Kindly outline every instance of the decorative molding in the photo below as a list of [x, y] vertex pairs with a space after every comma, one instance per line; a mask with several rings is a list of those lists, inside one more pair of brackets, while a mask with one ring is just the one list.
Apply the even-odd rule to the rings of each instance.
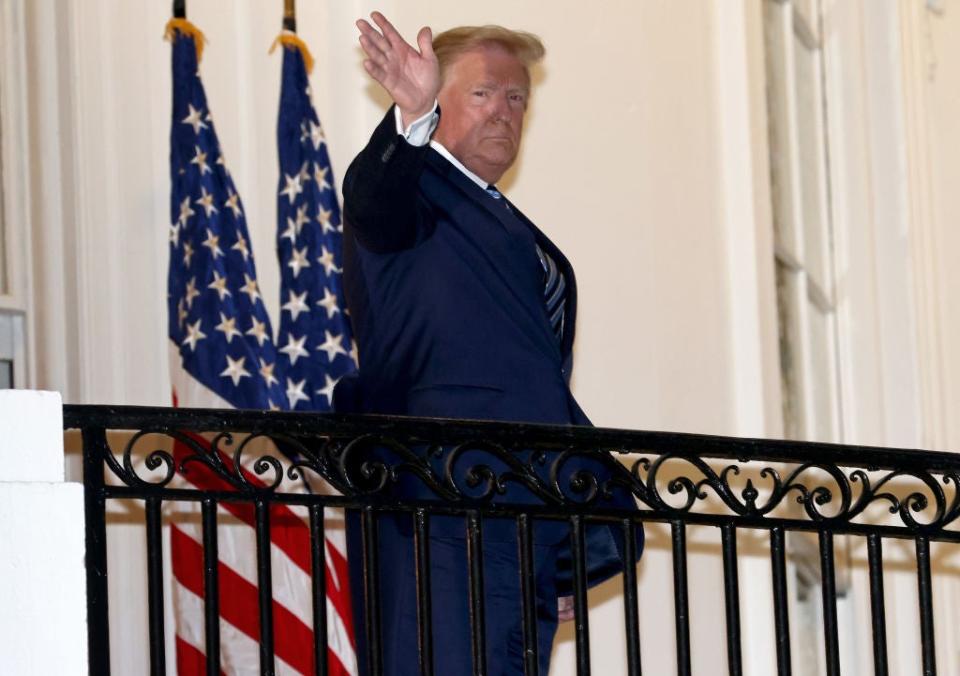
[[923, 423], [922, 442], [926, 447], [943, 448], [948, 440], [947, 416], [952, 409], [946, 397], [947, 389], [943, 380], [945, 352], [942, 342], [943, 308], [939, 289], [943, 279], [939, 269], [939, 246], [935, 188], [931, 164], [930, 127], [927, 93], [929, 37], [925, 23], [928, 19], [924, 6], [912, 0], [900, 0], [899, 8], [906, 152], [909, 236], [916, 315], [914, 323], [916, 327]]
[[723, 210], [722, 219], [726, 230], [728, 285], [732, 355], [733, 396], [737, 433], [782, 435], [782, 421], [773, 247], [773, 227], [769, 177], [762, 6], [758, 3], [738, 2], [714, 6], [714, 34], [716, 78], [717, 126], [721, 170], [719, 198]]

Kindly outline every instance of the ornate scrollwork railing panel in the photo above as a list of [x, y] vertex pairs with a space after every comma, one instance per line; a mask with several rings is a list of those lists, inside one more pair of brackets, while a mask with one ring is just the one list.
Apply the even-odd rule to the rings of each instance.
[[816, 529], [848, 530], [854, 526], [871, 524], [932, 536], [956, 532], [960, 508], [960, 456], [923, 452], [592, 429], [455, 421], [260, 413], [256, 412], [86, 407], [67, 407], [65, 426], [129, 431], [119, 440], [113, 431], [100, 451], [106, 472], [124, 487], [141, 492], [160, 491], [189, 485], [191, 477], [202, 472], [216, 478], [223, 489], [249, 496], [303, 492], [304, 482], [323, 487], [316, 494], [338, 494], [358, 502], [419, 500], [472, 509], [492, 505], [534, 505], [556, 512], [612, 514], [634, 501], [645, 519], [683, 519], [706, 514], [752, 526], [785, 519]]

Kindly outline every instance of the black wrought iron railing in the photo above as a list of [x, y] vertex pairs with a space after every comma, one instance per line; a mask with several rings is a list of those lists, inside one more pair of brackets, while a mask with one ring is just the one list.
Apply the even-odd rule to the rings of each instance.
[[[866, 540], [875, 674], [888, 674], [883, 572], [883, 542], [903, 538], [915, 546], [923, 674], [936, 674], [930, 543], [960, 543], [960, 456], [946, 453], [664, 433], [450, 420], [95, 406], [66, 406], [63, 427], [81, 432], [86, 500], [90, 673], [110, 674], [108, 604], [124, 602], [107, 596], [107, 507], [112, 500], [131, 500], [144, 504], [146, 528], [150, 662], [152, 674], [165, 674], [163, 539], [164, 507], [174, 503], [201, 504], [206, 673], [220, 674], [220, 646], [217, 507], [226, 504], [248, 504], [255, 514], [260, 673], [275, 673], [270, 543], [271, 507], [294, 504], [307, 513], [314, 571], [325, 569], [324, 520], [326, 509], [343, 508], [357, 516], [363, 562], [351, 562], [352, 574], [362, 576], [362, 659], [369, 674], [434, 673], [436, 618], [431, 612], [431, 521], [461, 518], [466, 546], [471, 672], [485, 674], [484, 526], [497, 520], [515, 524], [524, 673], [531, 676], [541, 667], [533, 551], [538, 523], [562, 524], [569, 539], [577, 674], [590, 674], [587, 530], [602, 523], [616, 529], [625, 560], [636, 561], [639, 524], [667, 523], [671, 534], [677, 672], [691, 674], [690, 611], [687, 572], [687, 527], [693, 525], [719, 529], [721, 544], [725, 634], [729, 674], [743, 672], [741, 618], [736, 534], [744, 530], [768, 533], [777, 674], [792, 673], [786, 535], [791, 531], [811, 533], [818, 541], [825, 674], [841, 673], [834, 545], [838, 535]], [[384, 659], [384, 628], [378, 607], [383, 562], [378, 561], [378, 519], [387, 513], [409, 519], [415, 574], [417, 664], [401, 670]], [[627, 674], [641, 674], [637, 568], [629, 564], [623, 570]], [[314, 672], [328, 674], [325, 575], [313, 575]], [[216, 476], [220, 487], [201, 489], [177, 479], [199, 470]], [[333, 491], [301, 490], [304, 478], [319, 482]], [[631, 495], [638, 509], [625, 508], [617, 496]]]

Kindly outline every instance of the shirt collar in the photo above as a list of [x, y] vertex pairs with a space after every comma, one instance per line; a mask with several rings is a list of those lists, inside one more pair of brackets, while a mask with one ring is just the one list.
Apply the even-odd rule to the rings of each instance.
[[435, 140], [431, 139], [430, 146], [447, 160], [473, 182], [481, 188], [485, 190], [491, 185], [465, 167], [462, 163], [449, 152], [442, 144]]

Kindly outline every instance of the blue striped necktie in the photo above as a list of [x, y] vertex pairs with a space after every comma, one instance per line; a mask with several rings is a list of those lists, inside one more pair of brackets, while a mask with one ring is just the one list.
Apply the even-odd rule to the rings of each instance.
[[[560, 270], [553, 258], [538, 245], [536, 245], [536, 251], [543, 269], [544, 291], [544, 300], [548, 317], [552, 328], [558, 340], [562, 342], [565, 315], [566, 291], [566, 283], [565, 276]], [[496, 200], [503, 204], [508, 211], [512, 211], [508, 203], [494, 185], [489, 185], [486, 189], [487, 193]]]

